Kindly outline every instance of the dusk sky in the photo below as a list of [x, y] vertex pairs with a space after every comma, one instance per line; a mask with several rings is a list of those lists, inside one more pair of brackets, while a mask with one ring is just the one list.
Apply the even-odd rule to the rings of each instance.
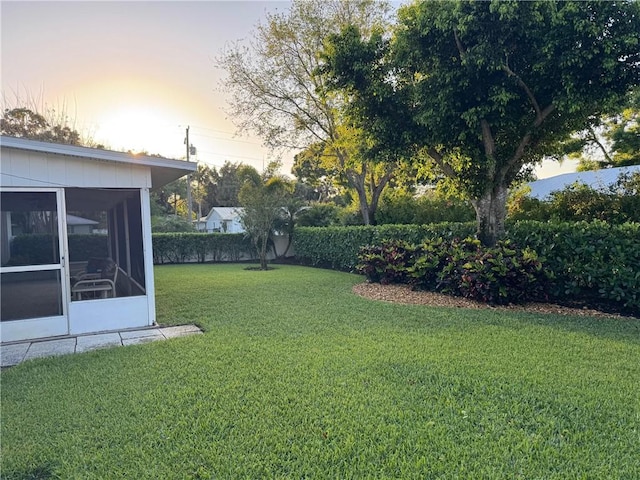
[[[1, 25], [1, 66], [3, 106], [15, 106], [29, 100], [65, 111], [77, 129], [111, 149], [141, 151], [176, 158], [185, 157], [185, 128], [190, 125], [190, 141], [198, 150], [195, 160], [219, 167], [226, 160], [250, 164], [259, 170], [272, 158], [259, 138], [240, 135], [224, 111], [227, 97], [219, 84], [225, 73], [214, 66], [214, 57], [219, 56], [227, 43], [250, 38], [255, 26], [266, 17], [267, 12], [286, 11], [290, 4], [284, 1], [114, 2], [2, 1], [0, 5]], [[562, 168], [539, 170], [539, 177], [575, 170], [572, 163], [566, 161]], [[283, 158], [283, 173], [290, 173], [293, 152]]]
[[198, 150], [197, 159], [212, 165], [222, 165], [225, 160], [248, 163], [260, 169], [270, 152], [261, 146], [261, 139], [237, 135], [235, 127], [225, 114], [226, 98], [219, 90], [224, 71], [215, 68], [214, 58], [221, 53], [226, 43], [248, 38], [254, 26], [269, 12], [288, 9], [288, 2], [5, 2], [1, 3], [2, 51], [2, 91], [5, 103], [14, 104], [16, 96], [23, 100], [32, 98], [51, 107], [65, 110], [81, 132], [91, 134], [96, 141], [116, 150], [142, 150], [173, 158], [185, 157], [185, 128], [190, 125], [190, 141]]

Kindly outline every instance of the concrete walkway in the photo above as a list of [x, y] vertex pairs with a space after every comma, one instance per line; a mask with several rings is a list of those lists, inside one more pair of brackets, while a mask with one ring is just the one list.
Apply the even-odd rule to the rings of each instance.
[[152, 327], [141, 329], [135, 329], [84, 335], [60, 337], [48, 339], [9, 343], [0, 345], [0, 364], [2, 368], [16, 365], [23, 361], [30, 359], [84, 352], [97, 349], [118, 346], [124, 346], [202, 333], [200, 329], [194, 325], [182, 325], [170, 327]]

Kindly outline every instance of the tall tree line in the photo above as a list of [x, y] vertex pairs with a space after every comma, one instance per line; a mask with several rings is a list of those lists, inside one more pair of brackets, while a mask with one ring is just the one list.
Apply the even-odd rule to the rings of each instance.
[[[198, 164], [197, 170], [191, 177], [191, 181], [193, 202], [192, 209], [198, 217], [207, 215], [213, 206], [230, 207], [236, 207], [240, 206], [238, 195], [242, 185], [242, 180], [240, 173], [243, 166], [241, 163], [234, 163], [227, 161], [219, 168], [202, 163]], [[154, 199], [160, 210], [158, 213], [185, 215], [187, 210], [186, 201], [186, 176], [167, 185], [155, 192]]]

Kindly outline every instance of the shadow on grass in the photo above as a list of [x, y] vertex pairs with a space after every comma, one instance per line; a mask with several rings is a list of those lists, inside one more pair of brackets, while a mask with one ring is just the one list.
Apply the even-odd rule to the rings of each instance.
[[3, 472], [3, 478], [7, 480], [11, 479], [20, 480], [46, 480], [55, 478], [59, 478], [54, 472], [53, 465], [46, 463], [45, 464], [36, 466], [27, 470], [17, 471], [7, 471]]
[[[513, 315], [509, 315], [509, 318], [518, 318], [518, 320], [530, 325], [549, 327], [555, 329], [565, 332], [578, 333], [585, 333], [600, 338], [626, 342], [634, 344], [640, 344], [640, 319], [631, 317], [613, 318], [615, 317], [600, 317], [542, 314], [531, 312], [524, 312]], [[504, 322], [494, 322], [502, 326], [508, 326], [506, 321]], [[513, 325], [513, 321], [509, 321], [508, 323]]]

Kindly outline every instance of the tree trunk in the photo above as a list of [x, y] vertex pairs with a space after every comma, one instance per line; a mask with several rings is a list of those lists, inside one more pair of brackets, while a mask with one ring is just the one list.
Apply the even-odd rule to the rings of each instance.
[[[350, 186], [354, 188], [358, 196], [359, 206], [364, 225], [376, 225], [375, 217], [380, 197], [383, 191], [393, 176], [395, 169], [395, 165], [381, 177], [376, 185], [375, 173], [371, 172], [368, 174], [364, 166], [362, 172], [351, 171], [347, 173], [347, 178]], [[366, 178], [369, 174], [369, 179]]]
[[262, 270], [266, 270], [268, 269], [267, 264], [267, 248], [268, 236], [261, 238], [260, 243], [261, 241], [260, 250], [260, 269]]
[[347, 172], [348, 183], [355, 189], [358, 196], [359, 207], [362, 217], [364, 225], [370, 225], [369, 205], [367, 199], [365, 182], [366, 178], [366, 169], [365, 173], [361, 173], [353, 171]]
[[506, 205], [508, 190], [506, 185], [497, 185], [492, 189], [487, 191], [480, 197], [471, 201], [476, 212], [477, 226], [477, 237], [484, 246], [493, 246], [504, 236], [505, 232]]
[[363, 220], [364, 225], [368, 225], [372, 224], [369, 207], [366, 196], [366, 192], [357, 189], [357, 192], [359, 199], [360, 210]]

